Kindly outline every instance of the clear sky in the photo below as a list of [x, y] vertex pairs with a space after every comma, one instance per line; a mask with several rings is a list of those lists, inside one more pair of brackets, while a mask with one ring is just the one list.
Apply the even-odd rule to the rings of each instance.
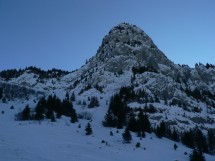
[[58, 68], [71, 71], [84, 65], [85, 61], [95, 55], [97, 50], [100, 45], [103, 38], [109, 31], [114, 26], [122, 22], [128, 22], [134, 24], [142, 29], [152, 38], [155, 43], [165, 54], [168, 58], [177, 64], [187, 64], [192, 67], [198, 62], [215, 64], [215, 0], [107, 0], [28, 0], [0, 0], [0, 70], [14, 68], [24, 68], [28, 66], [36, 66], [45, 69]]

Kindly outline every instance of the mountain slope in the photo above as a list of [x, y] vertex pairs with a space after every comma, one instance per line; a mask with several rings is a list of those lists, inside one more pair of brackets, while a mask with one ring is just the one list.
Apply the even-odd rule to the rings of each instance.
[[[188, 161], [191, 149], [184, 147], [181, 143], [176, 143], [178, 146], [177, 150], [173, 149], [174, 142], [164, 138], [159, 140], [154, 134], [146, 134], [146, 137], [141, 140], [133, 134], [133, 139], [131, 144], [122, 144], [122, 134], [123, 130], [119, 130], [118, 134], [116, 129], [103, 128], [95, 118], [91, 123], [93, 130], [93, 136], [85, 136], [85, 132], [84, 129], [87, 122], [86, 120], [80, 120], [78, 124], [71, 124], [69, 119], [64, 117], [56, 122], [45, 121], [39, 122], [32, 121], [22, 122], [12, 121], [14, 116], [20, 108], [22, 108], [23, 104], [17, 103], [14, 109], [10, 109], [11, 104], [5, 104], [0, 106], [1, 110], [4, 108], [5, 114], [0, 114], [0, 131], [1, 129], [0, 138], [0, 155], [1, 161], [9, 161], [13, 160], [20, 161], [35, 161], [39, 160], [44, 161], [48, 161], [69, 160], [74, 161], [78, 160], [83, 161], [129, 161], [131, 160], [140, 161], [144, 159], [148, 161], [155, 161], [159, 160], [168, 161], [179, 160]], [[214, 156], [205, 155], [207, 161], [214, 161]], [[138, 141], [141, 145], [140, 149], [135, 147], [135, 146]], [[110, 136], [110, 131], [112, 130], [114, 136]], [[106, 143], [101, 143], [103, 139]], [[80, 123], [81, 128], [77, 127]], [[184, 155], [186, 151], [187, 155]]]
[[[101, 139], [107, 139], [114, 145], [110, 149], [102, 145], [102, 149], [109, 151], [110, 156], [105, 156], [109, 159], [102, 158], [104, 152], [95, 158], [99, 150], [93, 150], [89, 152], [89, 156], [77, 157], [81, 160], [112, 160], [120, 154], [119, 160], [125, 160], [137, 155], [142, 159], [139, 151], [143, 152], [145, 157], [149, 160], [158, 160], [152, 156], [155, 150], [162, 151], [163, 143], [167, 153], [172, 153], [173, 155], [164, 156], [161, 152], [160, 156], [166, 160], [187, 160], [188, 156], [184, 156], [184, 151], [191, 151], [181, 145], [180, 144], [179, 151], [173, 151], [173, 142], [155, 138], [153, 134], [147, 134], [147, 138], [143, 140], [143, 145], [146, 140], [146, 149], [154, 149], [146, 153], [143, 149], [133, 151], [138, 138], [134, 137], [134, 141], [129, 145], [124, 148], [121, 144], [121, 130], [117, 137], [112, 138], [108, 136], [110, 129], [102, 127], [102, 121], [110, 103], [111, 96], [119, 92], [122, 87], [131, 89], [136, 97], [123, 101], [128, 107], [136, 110], [140, 108], [146, 111], [153, 128], [157, 127], [164, 120], [170, 127], [182, 132], [191, 128], [199, 127], [205, 134], [207, 129], [215, 129], [214, 125], [215, 121], [215, 67], [212, 65], [197, 64], [195, 68], [191, 68], [185, 65], [177, 65], [170, 61], [158, 48], [147, 34], [136, 26], [126, 23], [121, 23], [111, 29], [107, 36], [105, 36], [95, 56], [88, 60], [84, 66], [77, 70], [72, 72], [68, 72], [59, 70], [43, 71], [36, 68], [28, 68], [22, 71], [12, 72], [10, 76], [0, 73], [0, 93], [3, 92], [0, 103], [0, 109], [6, 113], [1, 115], [0, 120], [5, 120], [0, 127], [3, 131], [8, 126], [14, 127], [20, 135], [24, 135], [26, 131], [30, 136], [40, 128], [44, 129], [45, 133], [40, 134], [39, 141], [44, 142], [40, 137], [50, 137], [49, 144], [58, 144], [59, 147], [54, 148], [50, 151], [58, 151], [62, 145], [56, 140], [65, 135], [67, 139], [59, 139], [64, 143], [68, 140], [75, 143], [67, 145], [73, 147], [76, 145], [80, 147], [72, 151], [74, 157], [78, 154], [82, 145], [88, 149], [92, 146], [99, 149]], [[75, 94], [76, 99], [73, 103], [74, 107], [79, 115], [89, 115], [93, 121], [92, 123], [96, 132], [93, 139], [96, 143], [92, 142], [83, 136], [83, 127], [80, 129], [76, 129], [77, 125], [68, 125], [68, 119], [57, 120], [57, 123], [50, 123], [46, 120], [50, 126], [46, 126], [43, 122], [41, 126], [34, 122], [22, 123], [19, 127], [19, 123], [15, 122], [10, 123], [14, 118], [14, 114], [20, 112], [28, 103], [33, 109], [41, 96], [47, 96], [50, 94], [55, 94], [63, 100], [66, 93]], [[9, 140], [15, 138], [14, 141], [17, 139], [12, 130], [7, 130], [1, 136], [7, 140], [3, 145], [0, 150], [5, 151], [10, 145]], [[99, 102], [99, 107], [95, 108], [87, 108], [92, 97], [98, 98]], [[49, 130], [62, 131], [57, 137], [47, 134]], [[72, 127], [71, 134], [75, 137], [70, 140], [67, 127], [64, 124]], [[84, 119], [79, 121], [84, 126], [89, 121]], [[16, 110], [12, 112], [8, 109], [14, 104]], [[25, 148], [21, 150], [22, 152], [28, 149], [29, 144], [24, 144]], [[146, 107], [151, 107], [155, 111], [146, 110]], [[71, 149], [64, 147], [65, 154]], [[54, 156], [42, 159], [53, 160]], [[5, 161], [9, 157], [7, 153], [4, 157]], [[31, 146], [33, 155], [35, 156], [34, 148]], [[152, 143], [150, 138], [151, 136], [156, 143]], [[28, 132], [28, 128], [33, 128], [32, 132]], [[207, 160], [214, 159], [208, 155]], [[9, 150], [14, 150], [14, 155], [17, 155], [14, 149], [9, 148]], [[17, 146], [23, 144], [18, 141]], [[23, 133], [20, 129], [20, 126], [23, 127]], [[36, 157], [41, 157], [46, 154], [42, 154]], [[7, 133], [13, 133], [8, 136]], [[155, 144], [159, 145], [158, 149]], [[23, 154], [20, 159], [25, 155]], [[176, 156], [180, 157], [174, 158]]]
[[[32, 67], [24, 71], [17, 77], [13, 76], [9, 79], [0, 78], [0, 86], [4, 88], [5, 97], [9, 99], [19, 97], [9, 95], [8, 86], [20, 87], [25, 89], [26, 96], [20, 93], [20, 97], [25, 99], [29, 94], [34, 96], [35, 94], [40, 95], [56, 94], [62, 98], [68, 90], [69, 93], [75, 92], [79, 101], [87, 101], [89, 96], [95, 96], [100, 97], [100, 102], [108, 102], [113, 94], [119, 91], [120, 87], [132, 86], [134, 91], [143, 90], [153, 99], [158, 98], [160, 101], [156, 104], [156, 108], [163, 110], [165, 112], [158, 114], [152, 114], [152, 118], [160, 116], [155, 122], [163, 120], [166, 116], [170, 115], [171, 120], [180, 126], [178, 127], [188, 128], [194, 126], [203, 124], [207, 127], [212, 127], [215, 122], [214, 114], [215, 112], [215, 70], [214, 66], [206, 66], [199, 64], [194, 68], [190, 68], [185, 65], [181, 66], [173, 63], [161, 52], [146, 33], [134, 25], [126, 23], [121, 23], [110, 30], [110, 32], [104, 38], [101, 45], [98, 50], [96, 55], [89, 60], [83, 67], [70, 73], [61, 71], [51, 71], [51, 77], [44, 77], [44, 72], [39, 72]], [[126, 103], [133, 105], [132, 107], [144, 107], [144, 103], [152, 103], [155, 101], [147, 102], [143, 102], [131, 100]], [[172, 117], [173, 112], [176, 116]], [[21, 91], [19, 89], [15, 91]], [[181, 122], [187, 122], [184, 124]]]

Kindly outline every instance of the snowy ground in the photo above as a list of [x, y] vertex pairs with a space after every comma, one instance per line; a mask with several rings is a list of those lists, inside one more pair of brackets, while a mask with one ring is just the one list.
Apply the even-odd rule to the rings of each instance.
[[[1, 104], [0, 108], [1, 112], [4, 108], [5, 113], [0, 115], [0, 161], [57, 161], [61, 160], [64, 161], [68, 160], [73, 161], [132, 161], [130, 160], [140, 161], [144, 160], [151, 161], [189, 161], [189, 154], [191, 150], [178, 143], [178, 149], [174, 151], [173, 145], [175, 143], [167, 139], [159, 139], [152, 134], [147, 134], [146, 137], [141, 140], [134, 135], [131, 144], [122, 144], [122, 134], [123, 130], [119, 130], [119, 133], [116, 133], [116, 129], [112, 129], [114, 136], [110, 136], [111, 129], [102, 127], [101, 122], [96, 121], [91, 122], [93, 130], [93, 136], [85, 136], [85, 132], [84, 130], [88, 120], [80, 120], [80, 122], [75, 124], [71, 124], [68, 118], [63, 118], [54, 123], [47, 121], [38, 122], [32, 121], [14, 121], [14, 115], [18, 109], [13, 110], [9, 109], [10, 105], [5, 105]], [[215, 157], [206, 155], [206, 161], [215, 161]], [[141, 142], [141, 148], [134, 148], [137, 142]], [[107, 143], [101, 143], [102, 140], [106, 141]], [[80, 123], [81, 128], [77, 128]], [[183, 154], [187, 151], [188, 155]]]

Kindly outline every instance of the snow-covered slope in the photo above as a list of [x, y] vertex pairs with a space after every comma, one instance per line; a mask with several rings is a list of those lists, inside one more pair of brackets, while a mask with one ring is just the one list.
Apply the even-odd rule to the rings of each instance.
[[[122, 144], [122, 135], [123, 129], [117, 131], [117, 129], [104, 128], [101, 124], [98, 119], [94, 117], [93, 121], [91, 123], [93, 130], [93, 136], [86, 136], [84, 130], [88, 120], [81, 120], [75, 124], [71, 124], [69, 118], [63, 117], [56, 122], [44, 121], [40, 122], [36, 121], [25, 121], [23, 122], [13, 121], [14, 115], [22, 108], [23, 104], [19, 102], [16, 102], [15, 109], [9, 109], [12, 103], [4, 104], [1, 103], [0, 109], [4, 110], [5, 114], [0, 114], [0, 161], [13, 161], [11, 160], [19, 161], [57, 161], [61, 160], [82, 161], [128, 161], [132, 160], [139, 161], [145, 160], [150, 161], [188, 161], [191, 150], [180, 143], [175, 143], [179, 146], [175, 151], [173, 146], [175, 142], [169, 140], [164, 138], [159, 140], [154, 134], [146, 134], [146, 137], [140, 140], [134, 133], [132, 134], [133, 138], [131, 144]], [[214, 156], [205, 155], [206, 161], [214, 161]], [[137, 141], [141, 144], [141, 148], [136, 148]], [[110, 131], [113, 131], [113, 136], [110, 136]], [[34, 104], [30, 100], [28, 104]]]

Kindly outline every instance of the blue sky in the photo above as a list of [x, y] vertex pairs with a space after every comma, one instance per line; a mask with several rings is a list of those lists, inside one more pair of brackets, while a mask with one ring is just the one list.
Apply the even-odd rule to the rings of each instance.
[[192, 67], [198, 62], [215, 64], [215, 1], [213, 0], [117, 0], [110, 0], [106, 1], [96, 0], [6, 0], [0, 0], [0, 70], [15, 68], [24, 68], [28, 66], [36, 66], [45, 69], [58, 68], [66, 70], [73, 70], [82, 66], [86, 60], [94, 56], [103, 38], [109, 31], [114, 26], [122, 22], [128, 22], [134, 24], [142, 29], [152, 38], [155, 43], [165, 54], [172, 61], [177, 64], [187, 64]]

